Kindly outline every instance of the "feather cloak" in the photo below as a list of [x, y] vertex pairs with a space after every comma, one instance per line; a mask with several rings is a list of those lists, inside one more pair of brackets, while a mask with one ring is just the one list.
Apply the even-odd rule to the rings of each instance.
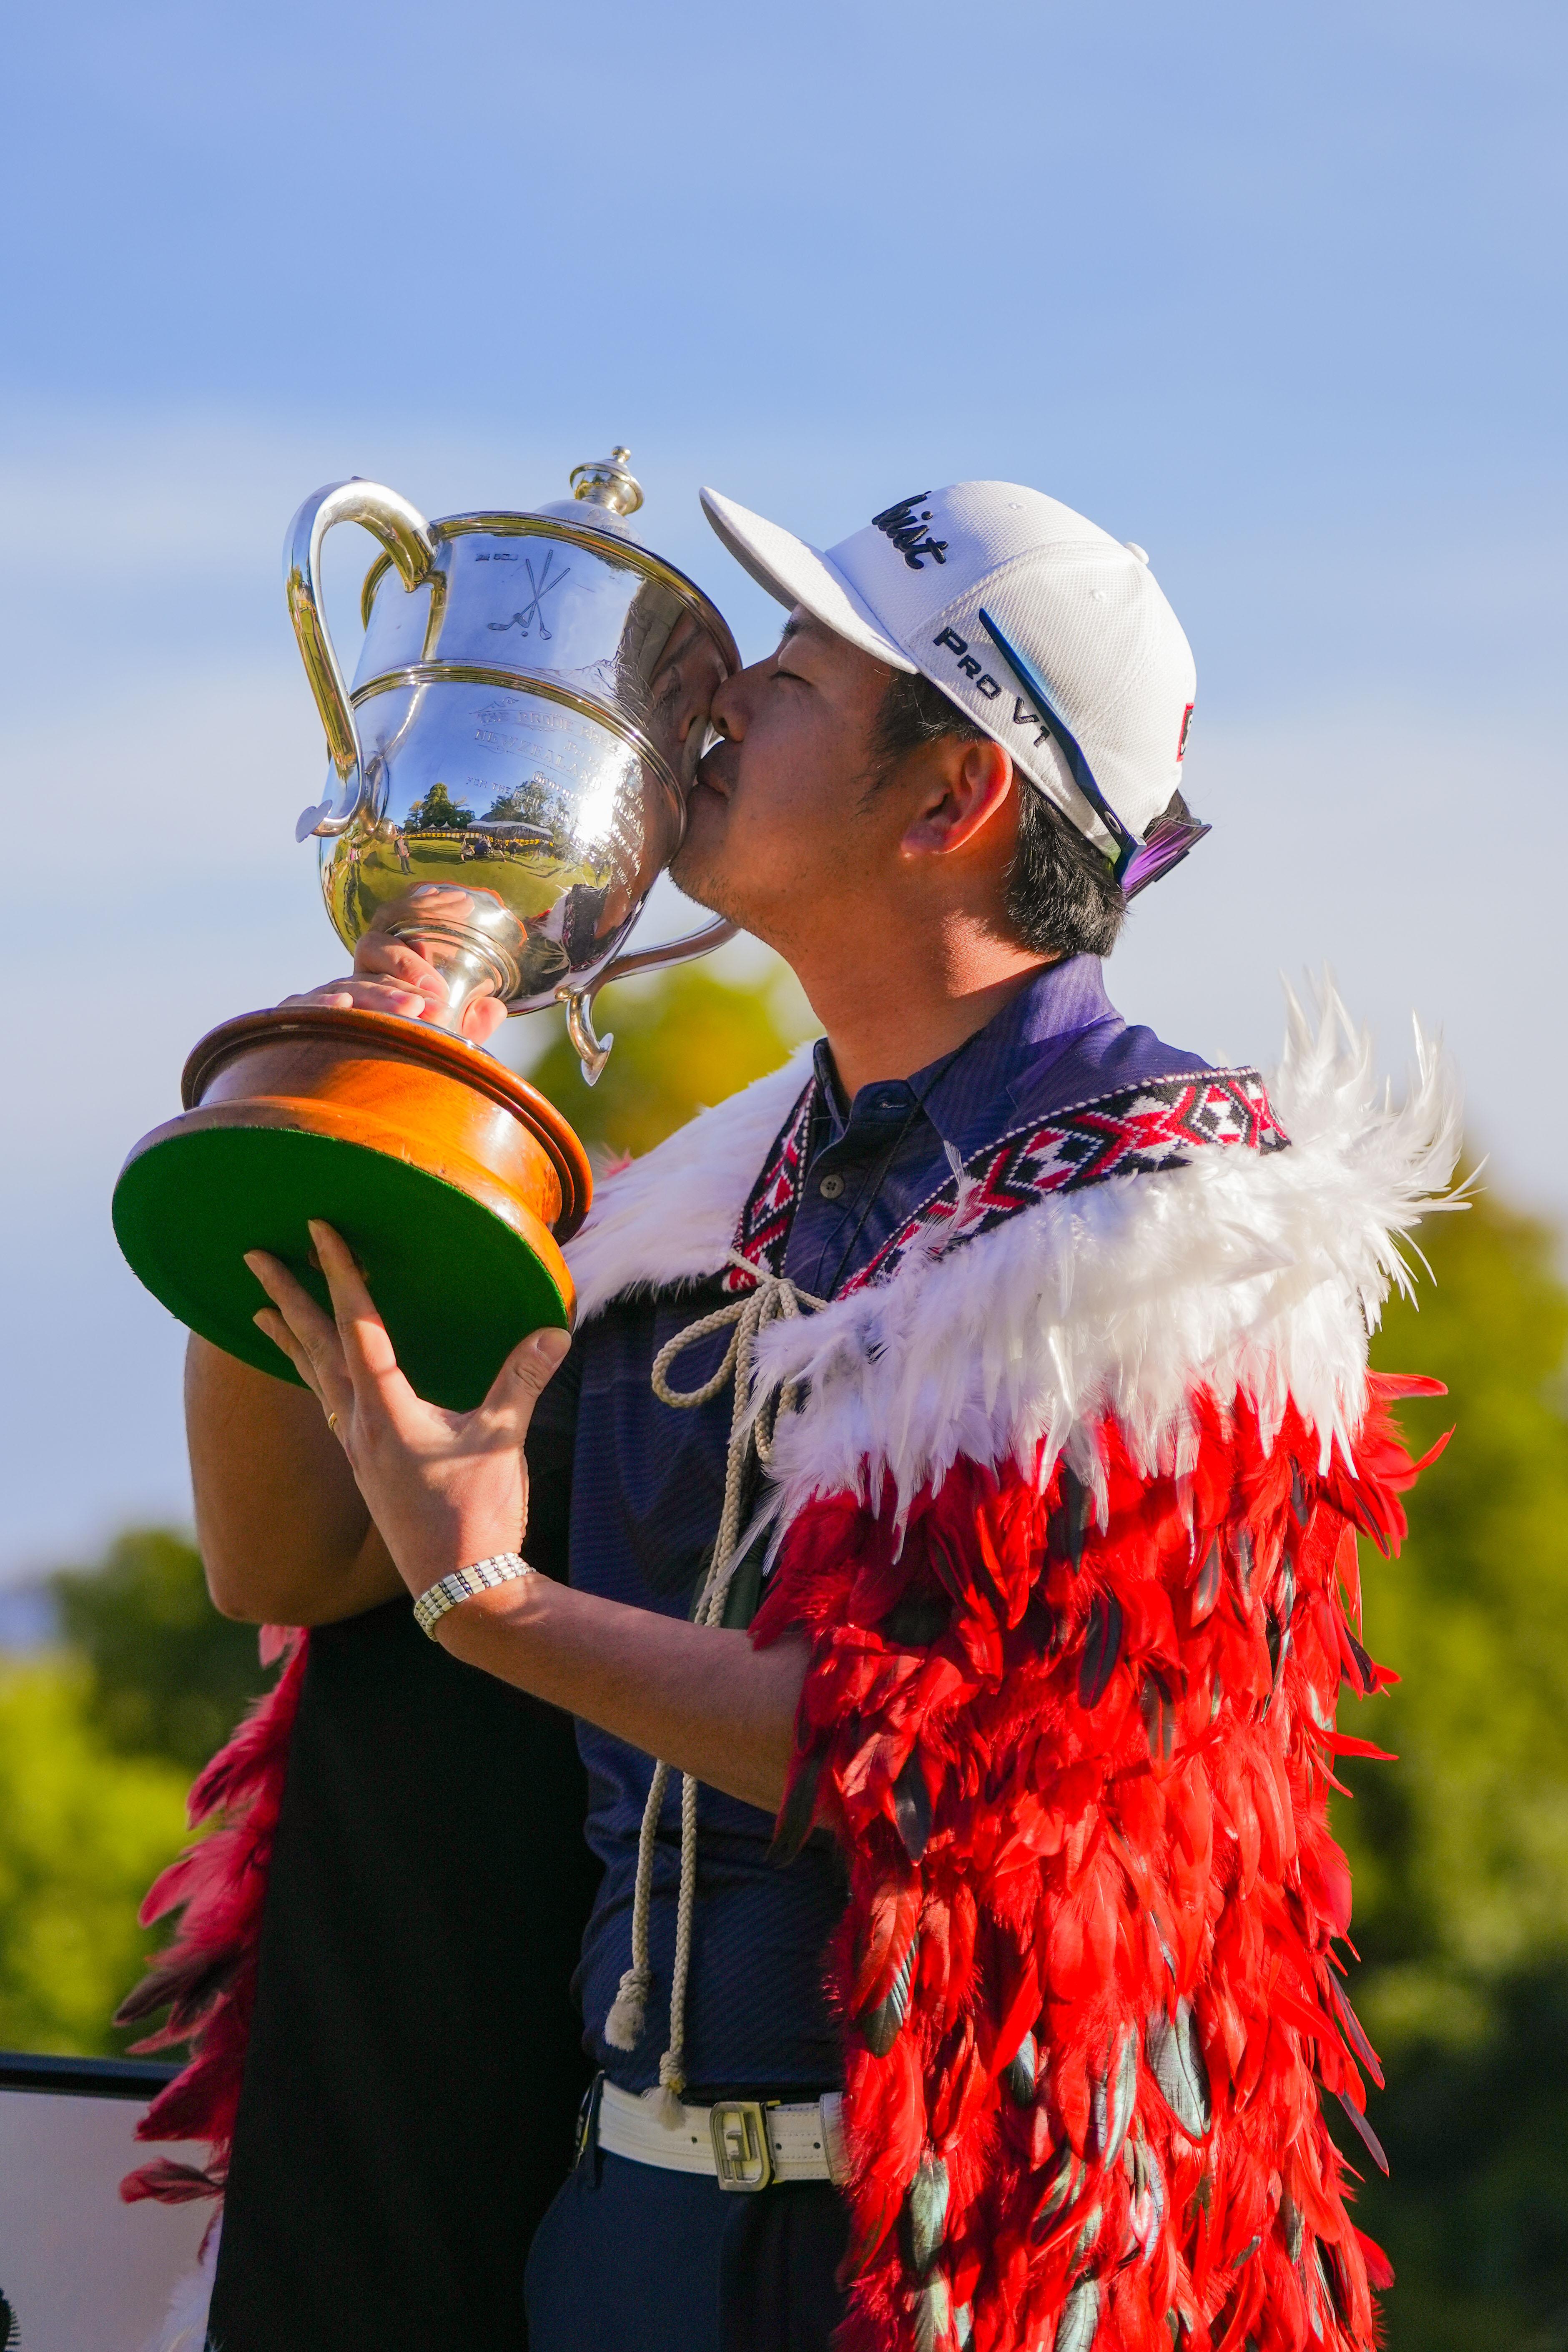
[[[1405, 1105], [1377, 1097], [1367, 1047], [1331, 1000], [1315, 1032], [1294, 1004], [1271, 1103], [1289, 1149], [1167, 1150], [1143, 1171], [1041, 1192], [998, 1221], [980, 1171], [964, 1171], [883, 1277], [762, 1335], [755, 1401], [795, 1383], [805, 1401], [773, 1434], [775, 1562], [753, 1639], [805, 1630], [811, 1654], [777, 1845], [785, 1859], [816, 1823], [843, 1843], [851, 1894], [826, 1967], [844, 2033], [852, 2285], [843, 2352], [1360, 2351], [1376, 2340], [1370, 2289], [1390, 2283], [1384, 2258], [1354, 2230], [1321, 2100], [1339, 2100], [1375, 2160], [1363, 2082], [1378, 2066], [1342, 1984], [1351, 1888], [1326, 1818], [1336, 1753], [1335, 1698], [1391, 1679], [1361, 1645], [1357, 1532], [1391, 1550], [1405, 1528], [1399, 1497], [1418, 1472], [1392, 1427], [1390, 1403], [1429, 1384], [1370, 1375], [1366, 1347], [1412, 1225], [1443, 1199], [1458, 1143], [1458, 1097], [1444, 1063], [1424, 1045]], [[145, 2122], [144, 2137], [211, 2137], [220, 2159], [205, 2179], [149, 2166], [126, 2192], [177, 2197], [216, 2189], [237, 2087], [264, 1874], [301, 1656], [258, 1719], [213, 1763], [197, 1791], [239, 1811], [154, 1893], [158, 1909], [192, 1897], [163, 1978], [195, 2055]], [[608, 1182], [569, 1254], [584, 1320], [625, 1294], [720, 1273], [806, 1076], [798, 1061], [703, 1116]]]
[[[1326, 1816], [1336, 1754], [1368, 1749], [1334, 1728], [1340, 1684], [1368, 1694], [1390, 1678], [1361, 1645], [1357, 1534], [1388, 1552], [1405, 1531], [1400, 1496], [1416, 1474], [1388, 1407], [1431, 1384], [1372, 1376], [1366, 1344], [1390, 1286], [1407, 1282], [1400, 1240], [1445, 1194], [1458, 1141], [1452, 1079], [1426, 1046], [1402, 1108], [1374, 1093], [1367, 1048], [1332, 1002], [1315, 1033], [1293, 1003], [1285, 1060], [1269, 1094], [1288, 1150], [1191, 1150], [1146, 1172], [1048, 1193], [991, 1223], [980, 1172], [963, 1171], [889, 1276], [763, 1334], [757, 1395], [797, 1383], [805, 1402], [774, 1433], [775, 1563], [752, 1639], [804, 1630], [811, 1653], [776, 1850], [786, 1859], [816, 1824], [841, 1842], [851, 1895], [826, 1966], [845, 2045], [851, 2292], [842, 2352], [1359, 2351], [1377, 2340], [1371, 2291], [1391, 2273], [1347, 2212], [1347, 2169], [1322, 2119], [1325, 2096], [1342, 2105], [1372, 2160], [1383, 2160], [1364, 2105], [1378, 2065], [1342, 1984], [1351, 1886]], [[573, 1253], [584, 1315], [631, 1287], [673, 1284], [722, 1267], [752, 1172], [784, 1141], [804, 1073], [795, 1066], [701, 1118], [611, 1184]]]

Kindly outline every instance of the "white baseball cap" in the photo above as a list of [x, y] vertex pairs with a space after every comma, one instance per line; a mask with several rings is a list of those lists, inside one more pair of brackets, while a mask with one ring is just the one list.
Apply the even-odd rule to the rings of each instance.
[[998, 481], [968, 481], [900, 499], [826, 552], [707, 488], [701, 503], [720, 539], [753, 578], [786, 607], [800, 606], [846, 640], [900, 671], [922, 673], [1013, 756], [1018, 768], [1114, 866], [1129, 896], [1176, 863], [1207, 829], [1189, 817], [1178, 795], [1196, 688], [1192, 650], [1141, 549], [1117, 541], [1067, 506], [1031, 488]]

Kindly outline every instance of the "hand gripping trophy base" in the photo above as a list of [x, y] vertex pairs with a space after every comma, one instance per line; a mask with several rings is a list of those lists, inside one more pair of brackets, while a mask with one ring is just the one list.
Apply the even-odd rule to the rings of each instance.
[[592, 1193], [587, 1155], [567, 1122], [535, 1089], [486, 1054], [433, 1024], [358, 1010], [302, 1006], [242, 1015], [215, 1029], [196, 1045], [183, 1074], [184, 1115], [153, 1130], [132, 1150], [117, 1184], [112, 1210], [119, 1244], [138, 1276], [180, 1320], [226, 1351], [282, 1380], [299, 1376], [251, 1320], [265, 1295], [242, 1261], [245, 1251], [264, 1248], [285, 1259], [325, 1307], [325, 1286], [312, 1264], [308, 1219], [333, 1223], [358, 1256], [405, 1371], [420, 1395], [457, 1411], [478, 1404], [510, 1349], [531, 1328], [571, 1326], [575, 1295], [559, 1244], [581, 1224]]

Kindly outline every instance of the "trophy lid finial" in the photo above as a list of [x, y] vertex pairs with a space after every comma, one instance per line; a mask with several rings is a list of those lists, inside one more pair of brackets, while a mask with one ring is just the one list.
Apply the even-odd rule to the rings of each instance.
[[598, 506], [619, 517], [636, 512], [645, 501], [642, 488], [629, 469], [629, 448], [618, 445], [613, 447], [608, 458], [589, 461], [574, 468], [569, 478], [574, 498]]

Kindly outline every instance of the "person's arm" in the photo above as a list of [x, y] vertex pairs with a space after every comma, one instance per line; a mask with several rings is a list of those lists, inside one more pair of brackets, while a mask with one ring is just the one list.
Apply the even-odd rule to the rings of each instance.
[[[449, 1412], [418, 1399], [397, 1367], [392, 1346], [350, 1252], [331, 1227], [312, 1223], [311, 1234], [337, 1316], [326, 1317], [281, 1261], [258, 1252], [248, 1261], [276, 1306], [256, 1320], [286, 1352], [336, 1423], [336, 1439], [405, 1585], [416, 1596], [457, 1569], [523, 1547], [529, 1510], [524, 1442], [535, 1402], [569, 1346], [564, 1332], [537, 1331], [510, 1353], [483, 1403], [468, 1415]], [[438, 1622], [436, 1635], [453, 1654], [569, 1711], [712, 1786], [771, 1811], [781, 1803], [807, 1655], [804, 1639], [755, 1651], [744, 1633], [694, 1625], [580, 1592], [536, 1574], [466, 1599]]]
[[437, 1621], [435, 1636], [453, 1655], [528, 1690], [716, 1789], [774, 1814], [782, 1802], [808, 1654], [804, 1639], [784, 1641], [759, 1652], [744, 1632], [701, 1626], [583, 1593], [537, 1574], [475, 1595]]
[[354, 1615], [402, 1593], [404, 1587], [341, 1449], [330, 1435], [314, 1396], [252, 1368], [194, 1336], [185, 1359], [185, 1409], [199, 1548], [213, 1602], [225, 1616], [258, 1623], [315, 1624]]

